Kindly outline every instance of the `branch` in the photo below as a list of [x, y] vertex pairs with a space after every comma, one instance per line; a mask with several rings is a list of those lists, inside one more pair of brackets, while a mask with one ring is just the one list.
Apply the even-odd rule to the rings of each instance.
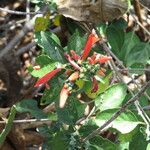
[[32, 47], [36, 46], [36, 42], [34, 41], [30, 43], [19, 49], [18, 50], [16, 53], [17, 56], [19, 56], [31, 49]]
[[150, 36], [150, 32], [144, 27], [134, 15], [131, 15], [135, 21], [147, 34], [148, 35]]
[[30, 19], [30, 0], [26, 0], [26, 11], [28, 14], [26, 16], [26, 21], [29, 21]]
[[[13, 122], [11, 122], [15, 125], [18, 125], [22, 127], [24, 129], [33, 128], [42, 126], [46, 124], [47, 125], [51, 125], [52, 121], [49, 119], [25, 119], [23, 120], [13, 120]], [[0, 124], [5, 124], [8, 122], [6, 121], [0, 121]]]
[[85, 142], [90, 139], [94, 137], [94, 136], [98, 134], [111, 123], [122, 113], [126, 110], [128, 106], [129, 106], [137, 100], [139, 100], [139, 99], [147, 89], [148, 88], [150, 87], [150, 81], [145, 85], [144, 85], [140, 91], [132, 98], [125, 104], [121, 107], [119, 111], [118, 111], [107, 121], [99, 128], [94, 131], [85, 138], [84, 137], [83, 142]]
[[[14, 48], [14, 45], [15, 47], [17, 43], [18, 44], [23, 37], [30, 31], [33, 30], [34, 24], [34, 22], [35, 18], [39, 15], [35, 15], [30, 21], [25, 24], [23, 28], [19, 33], [19, 34], [14, 37], [8, 44], [5, 48], [1, 50], [0, 55], [0, 59], [10, 51]], [[49, 8], [45, 7], [44, 7], [43, 11], [43, 15], [47, 10]]]
[[1, 50], [0, 54], [0, 58], [1, 58], [14, 48], [14, 46], [20, 42], [20, 41], [26, 34], [27, 33], [33, 29], [33, 20], [32, 20], [27, 23], [25, 25], [21, 31], [20, 30], [19, 34], [16, 35], [8, 44], [5, 48]]
[[20, 15], [32, 15], [41, 14], [43, 13], [39, 11], [35, 12], [24, 12], [11, 10], [4, 8], [0, 7], [0, 11], [2, 11], [3, 13], [3, 11], [11, 14]]
[[150, 12], [150, 9], [146, 6], [140, 2], [139, 3], [140, 5], [148, 11]]

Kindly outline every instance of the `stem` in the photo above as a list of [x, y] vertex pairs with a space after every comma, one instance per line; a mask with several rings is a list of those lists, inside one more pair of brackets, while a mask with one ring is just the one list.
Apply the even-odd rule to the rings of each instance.
[[0, 135], [0, 148], [2, 146], [6, 138], [6, 137], [9, 133], [13, 124], [13, 121], [15, 117], [16, 113], [15, 105], [14, 107], [13, 105], [10, 111], [10, 115], [9, 116], [6, 124], [5, 127]]
[[107, 121], [99, 128], [95, 130], [81, 141], [84, 142], [85, 142], [92, 138], [96, 135], [100, 133], [101, 133], [101, 131], [105, 128], [111, 123], [122, 113], [126, 110], [128, 106], [129, 106], [136, 101], [139, 100], [139, 99], [143, 94], [146, 90], [146, 89], [150, 87], [150, 81], [145, 85], [144, 85], [140, 91], [126, 103], [114, 114], [111, 118]]

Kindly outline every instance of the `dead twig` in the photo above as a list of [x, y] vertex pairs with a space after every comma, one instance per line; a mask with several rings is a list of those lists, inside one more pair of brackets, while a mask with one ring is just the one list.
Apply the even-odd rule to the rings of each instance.
[[23, 12], [19, 11], [11, 10], [4, 8], [0, 7], [0, 11], [5, 12], [12, 14], [19, 15], [26, 15], [24, 16], [29, 15], [43, 14], [44, 13], [40, 11], [34, 12]]
[[15, 55], [18, 56], [19, 56], [28, 51], [33, 47], [36, 46], [36, 42], [34, 41], [31, 43], [30, 43], [19, 49], [18, 50]]
[[[143, 27], [143, 20], [141, 14], [141, 6], [140, 8], [139, 0], [133, 0], [133, 4], [136, 16], [138, 17], [138, 20]], [[142, 27], [140, 25], [140, 32], [142, 37], [145, 37], [144, 32]]]
[[[20, 32], [20, 33], [15, 36], [8, 44], [5, 48], [1, 50], [0, 57], [0, 59], [15, 47], [20, 41], [29, 31], [33, 30], [35, 18], [39, 15], [35, 15], [30, 21], [25, 24], [23, 28]], [[43, 10], [43, 15], [46, 11], [47, 13], [48, 8], [46, 6]]]
[[[25, 119], [23, 120], [14, 120], [13, 123], [14, 126], [17, 125], [21, 126], [22, 129], [26, 129], [40, 127], [44, 125], [51, 125], [52, 121], [49, 119]], [[0, 124], [6, 124], [7, 123], [7, 119], [6, 121], [4, 120], [5, 121], [0, 121]]]

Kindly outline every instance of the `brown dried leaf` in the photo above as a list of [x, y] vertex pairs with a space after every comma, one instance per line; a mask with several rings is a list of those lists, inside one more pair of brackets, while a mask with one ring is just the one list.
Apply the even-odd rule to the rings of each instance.
[[128, 1], [126, 0], [75, 0], [77, 1], [71, 0], [56, 0], [56, 2], [58, 5], [59, 12], [63, 14], [64, 16], [69, 17], [78, 21], [90, 22], [94, 23], [106, 21], [110, 21], [121, 16], [122, 15], [128, 10]]

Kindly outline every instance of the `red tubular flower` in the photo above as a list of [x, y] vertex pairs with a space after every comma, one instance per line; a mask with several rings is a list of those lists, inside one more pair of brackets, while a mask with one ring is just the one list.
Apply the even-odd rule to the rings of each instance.
[[105, 63], [113, 58], [106, 56], [105, 56], [101, 56], [100, 58], [95, 61], [101, 63]]
[[100, 40], [100, 39], [95, 36], [94, 34], [90, 34], [87, 41], [85, 46], [84, 49], [82, 56], [82, 60], [85, 60], [89, 54], [90, 51], [92, 47], [96, 42]]
[[96, 79], [95, 78], [94, 76], [93, 78], [93, 84], [91, 92], [93, 93], [97, 92], [97, 91], [99, 87], [98, 88], [98, 83]]
[[75, 71], [77, 72], [72, 73], [68, 79], [71, 83], [72, 82], [78, 79], [79, 77], [79, 72]]
[[97, 55], [97, 53], [95, 51], [91, 57], [92, 60], [95, 60]]
[[69, 62], [74, 68], [74, 69], [79, 70], [81, 70], [81, 67], [73, 60], [71, 59], [73, 58], [69, 57], [71, 56], [65, 53], [64, 54], [64, 55]]
[[72, 70], [68, 69], [65, 71], [65, 75], [68, 76], [70, 76], [72, 72]]
[[97, 73], [99, 74], [97, 75], [104, 76], [105, 76], [104, 72], [101, 68]]
[[93, 65], [94, 64], [95, 64], [94, 60], [90, 57], [89, 57], [86, 59], [90, 62], [89, 63]]
[[68, 97], [70, 93], [70, 91], [68, 85], [65, 83], [60, 93], [59, 107], [62, 108], [64, 108], [65, 105]]
[[48, 89], [49, 91], [50, 87], [48, 83], [47, 82], [45, 85], [46, 89]]
[[80, 59], [80, 56], [77, 54], [76, 53], [74, 50], [70, 50], [71, 55], [74, 60], [76, 60], [76, 61]]
[[54, 77], [57, 73], [61, 71], [62, 68], [58, 68], [48, 73], [41, 78], [37, 81], [34, 87], [37, 87], [43, 84], [49, 82], [47, 81]]

